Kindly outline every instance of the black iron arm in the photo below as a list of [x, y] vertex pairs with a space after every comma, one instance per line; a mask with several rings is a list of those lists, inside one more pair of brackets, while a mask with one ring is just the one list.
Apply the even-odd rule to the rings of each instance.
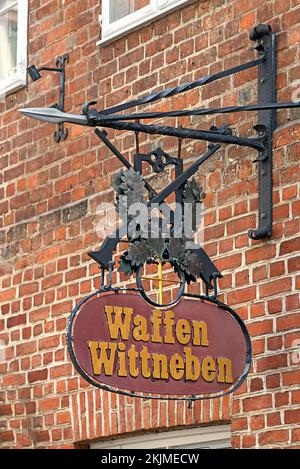
[[149, 134], [155, 134], [169, 136], [173, 136], [179, 138], [201, 140], [208, 141], [214, 143], [222, 143], [233, 144], [253, 148], [259, 151], [264, 151], [264, 145], [260, 138], [252, 138], [238, 137], [217, 132], [213, 132], [186, 128], [176, 128], [167, 126], [147, 125], [139, 123], [113, 121], [115, 122], [107, 121], [102, 121], [98, 125], [119, 130], [127, 130], [137, 132], [141, 132]]
[[[114, 122], [116, 121], [161, 118], [195, 116], [201, 116], [210, 115], [231, 113], [251, 111], [260, 111], [277, 110], [295, 108], [300, 108], [300, 102], [281, 102], [283, 103], [258, 104], [239, 106], [231, 106], [220, 108], [207, 108], [187, 109], [164, 112], [145, 112], [107, 116], [100, 112], [98, 112], [96, 125], [102, 125], [103, 122]], [[91, 115], [91, 122], [93, 121], [93, 117]]]
[[215, 81], [225, 77], [248, 69], [256, 66], [260, 64], [264, 59], [264, 54], [262, 50], [261, 55], [256, 59], [246, 63], [217, 73], [212, 75], [203, 77], [193, 82], [185, 83], [173, 88], [169, 88], [155, 93], [150, 94], [145, 96], [101, 111], [101, 114], [106, 115], [111, 114], [135, 107], [141, 105], [150, 103], [158, 100], [163, 98], [167, 98], [183, 92], [189, 91], [195, 88]]

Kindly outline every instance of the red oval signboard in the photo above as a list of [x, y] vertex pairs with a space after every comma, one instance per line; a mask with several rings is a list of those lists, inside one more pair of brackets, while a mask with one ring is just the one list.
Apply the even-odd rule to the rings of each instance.
[[133, 394], [140, 397], [151, 394], [161, 398], [172, 396], [214, 397], [235, 390], [245, 378], [250, 368], [251, 348], [249, 336], [245, 326], [237, 314], [225, 305], [196, 299], [184, 299], [171, 308], [157, 309], [152, 307], [136, 294], [96, 293], [76, 307], [71, 316], [68, 327], [67, 338], [70, 355], [76, 368], [85, 379], [94, 385], [112, 391]]

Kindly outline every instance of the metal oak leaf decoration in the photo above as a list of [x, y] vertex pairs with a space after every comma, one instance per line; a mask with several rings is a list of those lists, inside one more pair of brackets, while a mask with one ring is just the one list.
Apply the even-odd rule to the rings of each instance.
[[126, 171], [122, 168], [115, 177], [113, 186], [116, 193], [116, 208], [122, 219], [127, 216], [130, 206], [134, 203], [144, 203], [145, 187], [145, 183], [142, 176], [132, 168]]
[[191, 178], [193, 179], [187, 181], [184, 187], [183, 194], [184, 202], [187, 203], [197, 203], [201, 202], [205, 195], [202, 189], [196, 181], [195, 178]]
[[153, 257], [158, 257], [163, 260], [163, 256], [167, 246], [166, 243], [166, 239], [161, 237], [155, 237], [150, 235], [150, 236], [146, 241], [146, 243], [149, 248], [150, 256]]
[[137, 267], [140, 265], [145, 263], [149, 257], [150, 256], [150, 252], [148, 247], [145, 241], [136, 241], [132, 243], [130, 243], [130, 244], [127, 252], [125, 256], [127, 261], [128, 259], [133, 267]]

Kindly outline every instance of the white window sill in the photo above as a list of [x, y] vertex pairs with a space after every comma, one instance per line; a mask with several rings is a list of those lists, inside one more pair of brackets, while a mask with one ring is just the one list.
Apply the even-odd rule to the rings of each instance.
[[19, 90], [27, 85], [26, 79], [16, 78], [4, 81], [0, 82], [0, 101], [10, 94]]
[[153, 22], [166, 15], [176, 10], [184, 7], [190, 4], [195, 2], [197, 0], [183, 0], [178, 3], [174, 5], [171, 5], [162, 10], [153, 12], [149, 14], [135, 22], [130, 22], [130, 18], [128, 16], [128, 24], [124, 25], [124, 18], [122, 18], [123, 27], [120, 27], [120, 23], [119, 21], [113, 26], [109, 29], [103, 32], [103, 37], [95, 44], [98, 45], [105, 46], [122, 37], [129, 34], [129, 33], [142, 27]]

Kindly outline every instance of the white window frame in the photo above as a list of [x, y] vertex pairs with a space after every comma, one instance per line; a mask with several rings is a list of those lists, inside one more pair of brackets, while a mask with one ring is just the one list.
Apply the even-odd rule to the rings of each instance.
[[[16, 74], [4, 80], [0, 80], [0, 98], [26, 85], [27, 81], [27, 74], [26, 70], [27, 66], [27, 53], [28, 31], [28, 0], [17, 0], [13, 3], [18, 5], [18, 22], [17, 45], [17, 70]], [[11, 6], [2, 10], [1, 9], [1, 14], [10, 8]]]
[[90, 443], [90, 449], [181, 449], [208, 449], [231, 448], [231, 424], [218, 425], [204, 426], [193, 428], [187, 428], [180, 430], [162, 431], [154, 433], [147, 433], [140, 435], [118, 438]]
[[150, 0], [149, 5], [138, 10], [111, 23], [109, 21], [109, 4], [110, 0], [102, 0], [102, 13], [99, 18], [101, 25], [101, 39], [97, 44], [105, 45], [112, 41], [161, 17], [162, 16], [167, 14], [180, 7], [196, 1], [197, 0]]

